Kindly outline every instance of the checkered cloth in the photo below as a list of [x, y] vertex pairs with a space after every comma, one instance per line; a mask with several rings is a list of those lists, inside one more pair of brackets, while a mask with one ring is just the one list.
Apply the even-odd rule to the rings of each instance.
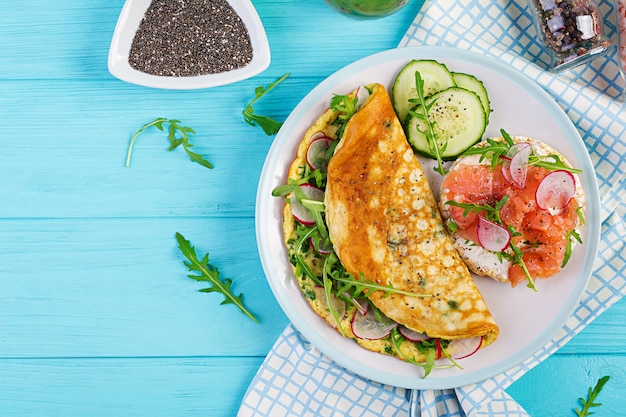
[[[515, 417], [528, 416], [521, 406], [505, 392], [506, 388], [568, 341], [595, 318], [626, 294], [626, 246], [623, 239], [626, 234], [626, 106], [623, 101], [624, 80], [619, 71], [617, 47], [610, 54], [563, 74], [554, 74], [546, 70], [550, 61], [536, 34], [530, 9], [524, 0], [428, 0], [398, 46], [439, 45], [474, 51], [508, 63], [534, 80], [551, 94], [575, 124], [584, 140], [595, 168], [600, 190], [602, 213], [601, 241], [593, 275], [579, 305], [560, 331], [541, 349], [518, 366], [482, 382], [454, 389], [438, 390], [410, 390], [372, 382], [344, 369], [319, 352], [290, 325], [280, 336], [248, 388], [238, 413], [238, 417], [327, 416], [354, 416], [365, 417], [396, 416], [447, 417], [480, 416]], [[598, 5], [605, 16], [604, 33], [617, 44], [615, 7], [611, 0], [601, 0]]]

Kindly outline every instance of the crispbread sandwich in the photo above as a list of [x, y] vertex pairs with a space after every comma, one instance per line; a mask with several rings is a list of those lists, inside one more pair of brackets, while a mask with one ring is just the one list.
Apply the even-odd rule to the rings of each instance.
[[[567, 263], [577, 242], [581, 242], [578, 230], [584, 219], [584, 194], [578, 174], [580, 170], [574, 168], [562, 154], [547, 144], [536, 139], [522, 136], [510, 136], [503, 130], [503, 136], [484, 140], [473, 146], [456, 160], [441, 183], [440, 196], [440, 211], [448, 227], [455, 246], [472, 272], [516, 286], [520, 281], [527, 281], [529, 287], [535, 288], [535, 280], [549, 278], [557, 274]], [[491, 221], [497, 211], [497, 225]]]

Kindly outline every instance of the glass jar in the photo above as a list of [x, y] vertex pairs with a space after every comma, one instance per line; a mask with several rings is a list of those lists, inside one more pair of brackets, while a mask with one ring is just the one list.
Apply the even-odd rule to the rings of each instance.
[[536, 26], [548, 51], [552, 57], [551, 70], [560, 71], [573, 67], [605, 54], [613, 44], [602, 32], [602, 17], [594, 0], [528, 0], [535, 19]]
[[369, 19], [385, 17], [394, 13], [406, 5], [410, 0], [324, 0], [326, 4], [335, 10], [358, 19]]
[[619, 46], [618, 58], [620, 63], [620, 69], [622, 73], [622, 76], [626, 78], [626, 0], [615, 0], [615, 7], [617, 15], [617, 19]]

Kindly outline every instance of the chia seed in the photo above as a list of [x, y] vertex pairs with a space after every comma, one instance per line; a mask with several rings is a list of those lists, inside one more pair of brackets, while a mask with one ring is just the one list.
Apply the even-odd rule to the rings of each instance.
[[226, 0], [153, 0], [145, 13], [133, 40], [129, 55], [129, 63], [132, 68], [151, 75], [181, 77], [221, 73], [245, 67], [252, 61], [253, 50], [248, 30], [241, 19]]

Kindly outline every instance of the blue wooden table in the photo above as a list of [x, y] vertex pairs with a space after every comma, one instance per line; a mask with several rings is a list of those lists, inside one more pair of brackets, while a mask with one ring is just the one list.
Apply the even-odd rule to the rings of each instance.
[[[167, 91], [134, 86], [112, 77], [106, 68], [109, 45], [123, 1], [23, 0], [4, 7], [0, 17], [0, 118], [1, 122], [0, 186], [0, 416], [233, 416], [251, 379], [287, 322], [265, 279], [257, 253], [254, 225], [255, 194], [260, 170], [273, 138], [243, 122], [241, 112], [259, 85], [267, 85], [288, 71], [292, 75], [254, 107], [257, 112], [283, 120], [310, 89], [342, 66], [375, 52], [395, 47], [422, 5], [416, 0], [394, 16], [373, 22], [354, 21], [334, 13], [321, 1], [253, 1], [266, 29], [272, 52], [272, 64], [263, 74], [232, 85], [193, 91]], [[577, 401], [604, 374], [612, 377], [599, 398], [598, 416], [626, 415], [623, 405], [626, 379], [626, 300], [620, 301], [555, 354], [507, 389], [534, 416], [573, 416]], [[222, 271], [261, 322], [256, 325], [231, 306], [220, 306], [221, 296], [197, 292], [203, 286], [189, 279], [174, 237], [177, 231], [184, 235]], [[215, 165], [212, 171], [190, 162], [181, 149], [168, 153], [166, 136], [155, 129], [147, 131], [137, 140], [130, 169], [123, 166], [130, 137], [141, 125], [158, 117], [176, 118], [195, 129], [194, 149]]]

